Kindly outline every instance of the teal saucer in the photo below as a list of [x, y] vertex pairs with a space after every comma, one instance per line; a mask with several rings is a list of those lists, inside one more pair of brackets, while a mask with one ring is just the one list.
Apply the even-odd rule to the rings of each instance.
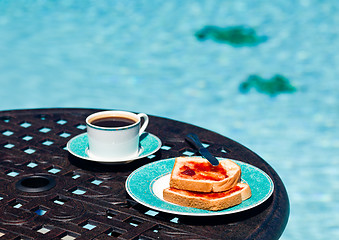
[[89, 156], [87, 152], [88, 148], [88, 137], [86, 132], [82, 134], [78, 135], [69, 140], [67, 144], [67, 150], [73, 155], [79, 158], [86, 160], [98, 162], [108, 164], [124, 164], [149, 156], [159, 150], [162, 144], [160, 139], [154, 135], [149, 133], [143, 133], [140, 137], [140, 141], [139, 143], [140, 147], [139, 154], [135, 157], [124, 159], [97, 159], [94, 157]]

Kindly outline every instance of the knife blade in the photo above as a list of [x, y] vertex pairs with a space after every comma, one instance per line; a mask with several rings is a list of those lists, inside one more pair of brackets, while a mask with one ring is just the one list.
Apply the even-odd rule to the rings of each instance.
[[219, 165], [219, 161], [209, 152], [207, 148], [204, 147], [199, 138], [196, 134], [192, 133], [191, 133], [186, 136], [186, 140], [190, 142], [199, 152], [202, 156], [208, 160], [213, 166], [215, 166]]

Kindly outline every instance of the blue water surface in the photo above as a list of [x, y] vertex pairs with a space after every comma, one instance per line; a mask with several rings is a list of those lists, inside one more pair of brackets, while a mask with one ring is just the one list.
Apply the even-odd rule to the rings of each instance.
[[[274, 167], [284, 182], [290, 198], [291, 210], [289, 222], [281, 239], [339, 239], [339, 170], [339, 79], [339, 2], [335, 0], [254, 0], [223, 1], [211, 0], [200, 1], [162, 0], [127, 1], [117, 0], [59, 0], [0, 0], [0, 110], [28, 108], [75, 107], [121, 109], [128, 110], [166, 117], [190, 123], [212, 130], [238, 141], [256, 152]], [[194, 34], [205, 26], [250, 26], [260, 35], [267, 36], [267, 40], [255, 46], [235, 46], [210, 39], [199, 41]], [[278, 73], [287, 78], [298, 91], [270, 96], [253, 88], [247, 94], [239, 91], [240, 84], [253, 74], [269, 79]]]

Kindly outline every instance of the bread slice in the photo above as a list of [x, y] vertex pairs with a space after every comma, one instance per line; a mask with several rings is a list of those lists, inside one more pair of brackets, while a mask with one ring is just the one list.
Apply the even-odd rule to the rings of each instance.
[[207, 160], [201, 157], [179, 157], [175, 159], [174, 166], [171, 175], [170, 183], [170, 187], [178, 189], [185, 190], [201, 192], [222, 192], [227, 190], [231, 188], [237, 184], [240, 180], [241, 174], [241, 169], [239, 165], [228, 159], [223, 159], [219, 161], [220, 163], [217, 167], [210, 164]]
[[251, 197], [251, 191], [249, 185], [246, 183], [239, 183], [227, 191], [223, 192], [213, 193], [205, 193], [189, 191], [185, 190], [181, 190], [173, 188], [168, 188], [164, 189], [163, 193], [163, 197], [166, 201], [183, 206], [197, 208], [207, 210], [216, 211], [226, 209], [234, 206], [239, 204], [243, 201]]

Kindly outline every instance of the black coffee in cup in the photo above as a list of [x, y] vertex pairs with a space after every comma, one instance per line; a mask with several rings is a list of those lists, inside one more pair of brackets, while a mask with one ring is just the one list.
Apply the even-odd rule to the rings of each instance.
[[105, 127], [114, 128], [125, 127], [136, 123], [136, 121], [132, 119], [118, 116], [108, 116], [106, 117], [102, 116], [104, 117], [94, 119], [91, 123], [92, 124], [99, 127]]

